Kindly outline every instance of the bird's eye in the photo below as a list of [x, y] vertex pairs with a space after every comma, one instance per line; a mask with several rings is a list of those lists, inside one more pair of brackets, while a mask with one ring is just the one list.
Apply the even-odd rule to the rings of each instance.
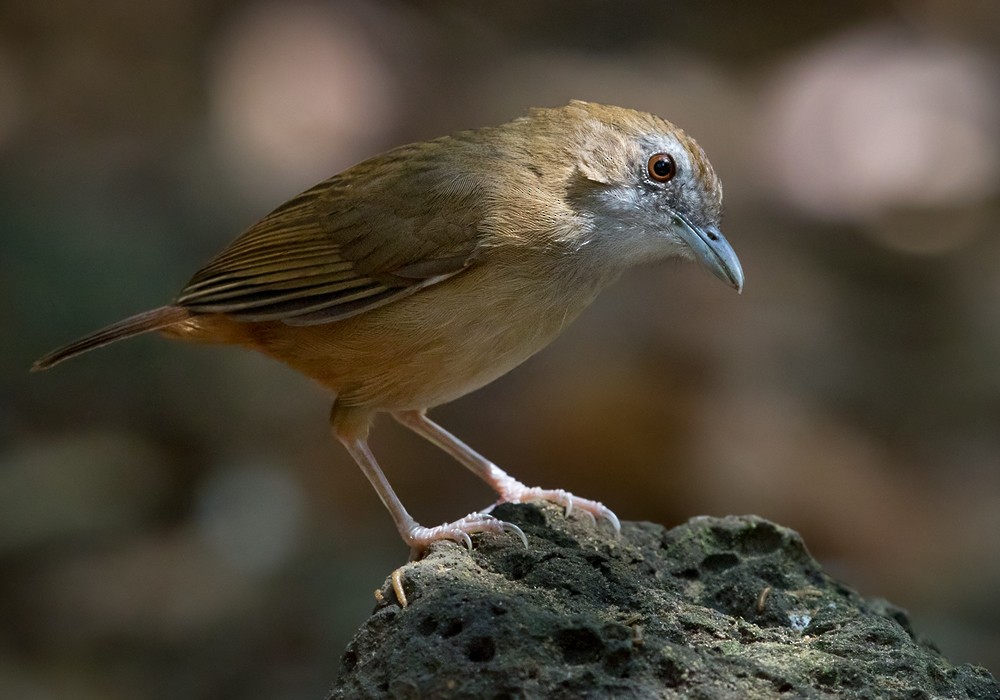
[[661, 182], [667, 182], [673, 178], [677, 173], [677, 167], [674, 159], [669, 153], [658, 153], [651, 156], [648, 161], [647, 166], [648, 174], [654, 181]]

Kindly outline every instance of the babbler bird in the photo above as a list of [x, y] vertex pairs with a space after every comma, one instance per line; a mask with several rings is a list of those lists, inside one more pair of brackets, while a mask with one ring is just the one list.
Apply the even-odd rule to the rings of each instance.
[[545, 499], [607, 519], [617, 528], [617, 517], [603, 505], [562, 491], [526, 487], [426, 417], [426, 409], [451, 401], [496, 379], [550, 343], [602, 290], [628, 268], [677, 256], [694, 259], [740, 292], [744, 272], [733, 250], [720, 231], [721, 185], [701, 148], [679, 128], [656, 116], [618, 107], [574, 101], [561, 108], [535, 109], [509, 123], [402, 146], [353, 166], [288, 201], [258, 222], [195, 274], [173, 303], [120, 321], [39, 359], [32, 369], [45, 369], [86, 350], [154, 329], [171, 338], [246, 346], [288, 364], [334, 392], [331, 429], [368, 477], [404, 539], [416, 555], [437, 539], [452, 539], [471, 547], [471, 533], [518, 529], [482, 512], [436, 527], [422, 527], [407, 512], [386, 479], [368, 445], [369, 428], [376, 413], [384, 412], [444, 450], [495, 489], [501, 503]]

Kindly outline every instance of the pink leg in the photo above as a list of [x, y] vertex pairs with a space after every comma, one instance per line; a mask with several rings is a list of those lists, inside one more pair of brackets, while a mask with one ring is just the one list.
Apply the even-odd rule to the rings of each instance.
[[411, 549], [411, 558], [416, 559], [435, 541], [447, 539], [462, 543], [471, 551], [472, 545], [470, 535], [476, 533], [509, 531], [519, 536], [527, 547], [527, 540], [522, 531], [515, 525], [500, 520], [486, 513], [474, 513], [454, 522], [430, 528], [419, 525], [404, 507], [375, 460], [366, 440], [367, 424], [357, 433], [338, 424], [335, 411], [333, 423], [335, 435], [352, 456], [372, 485], [393, 519], [401, 536]]
[[602, 503], [577, 497], [562, 489], [548, 490], [535, 487], [529, 487], [513, 478], [491, 462], [481, 456], [457, 438], [429, 419], [424, 410], [393, 412], [393, 417], [402, 424], [428, 440], [453, 457], [492, 487], [500, 496], [498, 503], [507, 502], [522, 503], [537, 499], [551, 501], [563, 506], [568, 515], [575, 507], [595, 519], [600, 518], [608, 520], [616, 531], [620, 531], [620, 523], [616, 515]]

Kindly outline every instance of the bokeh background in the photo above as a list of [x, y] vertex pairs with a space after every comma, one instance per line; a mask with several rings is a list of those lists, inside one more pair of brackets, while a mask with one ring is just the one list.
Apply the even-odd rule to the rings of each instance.
[[[675, 524], [697, 514], [757, 513], [798, 530], [828, 569], [867, 596], [883, 596], [911, 611], [915, 625], [951, 658], [1000, 669], [1000, 8], [994, 0], [698, 2], [449, 3], [190, 0], [0, 2], [0, 698], [318, 698], [334, 678], [345, 643], [373, 605], [372, 592], [408, 555], [372, 490], [327, 429], [328, 396], [287, 369], [243, 351], [182, 345], [149, 336], [93, 353], [41, 376], [26, 373], [34, 357], [95, 327], [169, 300], [198, 266], [273, 206], [351, 163], [393, 145], [510, 119], [532, 105], [557, 105], [575, 97], [649, 110], [675, 121], [701, 141], [726, 185], [725, 232], [743, 260], [747, 283], [742, 298], [689, 263], [637, 271], [610, 290], [553, 346], [502, 380], [433, 413], [441, 422], [519, 478], [603, 500], [623, 518]], [[470, 474], [386, 419], [374, 431], [374, 447], [404, 502], [430, 525], [487, 505], [491, 495]]]

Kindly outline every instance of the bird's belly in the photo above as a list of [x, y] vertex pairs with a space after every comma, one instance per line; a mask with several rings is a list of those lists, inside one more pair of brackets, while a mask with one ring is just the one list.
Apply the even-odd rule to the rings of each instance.
[[576, 286], [574, 295], [559, 294], [544, 281], [499, 285], [487, 275], [470, 272], [378, 309], [334, 323], [301, 327], [259, 323], [256, 348], [303, 372], [337, 393], [339, 405], [361, 407], [372, 410], [400, 410], [430, 407], [451, 401], [498, 378], [548, 344], [591, 302], [597, 291]]

